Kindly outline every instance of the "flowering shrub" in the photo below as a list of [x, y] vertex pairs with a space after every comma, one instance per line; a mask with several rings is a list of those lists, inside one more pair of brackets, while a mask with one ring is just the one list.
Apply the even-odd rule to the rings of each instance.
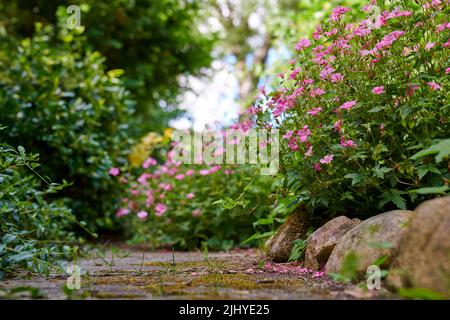
[[[153, 145], [153, 157], [149, 157], [142, 162], [140, 169], [112, 168], [108, 172], [128, 187], [128, 194], [122, 201], [122, 206], [115, 214], [126, 221], [128, 231], [134, 243], [144, 242], [155, 247], [174, 247], [184, 249], [200, 247], [203, 241], [212, 249], [228, 249], [241, 243], [254, 233], [253, 224], [260, 218], [269, 214], [273, 201], [269, 196], [272, 180], [265, 176], [259, 176], [257, 170], [249, 166], [217, 165], [185, 165], [174, 161], [174, 150], [167, 146], [167, 142], [156, 146], [150, 141], [144, 142], [151, 137], [162, 143], [165, 139], [153, 134], [148, 134], [135, 150], [143, 150], [145, 145]], [[134, 154], [129, 160], [135, 164], [141, 156]], [[223, 197], [226, 201], [220, 201]]]
[[[432, 193], [448, 193], [449, 161], [432, 162], [428, 157], [412, 157], [420, 150], [450, 136], [449, 78], [450, 70], [450, 8], [448, 0], [428, 1], [372, 1], [362, 9], [366, 16], [362, 21], [352, 22], [352, 10], [342, 7], [335, 8], [327, 21], [316, 29], [312, 39], [301, 39], [295, 46], [298, 56], [291, 61], [290, 69], [281, 75], [281, 86], [273, 92], [261, 94], [252, 109], [259, 124], [279, 127], [283, 134], [282, 165], [286, 184], [296, 195], [297, 201], [307, 205], [311, 211], [331, 215], [339, 213], [369, 216], [388, 209], [413, 207]], [[423, 186], [432, 187], [424, 192]]]

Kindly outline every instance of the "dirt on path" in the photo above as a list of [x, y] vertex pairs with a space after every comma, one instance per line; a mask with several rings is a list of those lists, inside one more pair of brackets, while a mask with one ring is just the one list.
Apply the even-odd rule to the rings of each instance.
[[[117, 248], [112, 250], [92, 250], [87, 257], [68, 264], [66, 268], [72, 265], [78, 266], [81, 273], [79, 290], [69, 290], [65, 287], [70, 276], [63, 271], [52, 273], [48, 278], [32, 274], [23, 274], [0, 281], [0, 297], [18, 299], [40, 298], [49, 299], [224, 299], [372, 299], [396, 298], [386, 290], [366, 291], [358, 287], [334, 282], [325, 275], [308, 271], [294, 264], [272, 264], [265, 261], [263, 256], [258, 250], [237, 250], [229, 252], [208, 253], [198, 252], [151, 252]], [[16, 289], [21, 287], [34, 288], [27, 290]], [[76, 285], [76, 281], [68, 281]], [[71, 269], [76, 271], [76, 267]]]

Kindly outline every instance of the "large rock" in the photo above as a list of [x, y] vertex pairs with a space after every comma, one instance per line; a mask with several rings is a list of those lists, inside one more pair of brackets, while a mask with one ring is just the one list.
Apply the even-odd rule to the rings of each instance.
[[446, 298], [450, 298], [450, 197], [444, 197], [424, 202], [418, 206], [407, 230], [400, 244], [399, 252], [392, 265], [392, 269], [388, 277], [388, 282], [397, 287], [419, 287], [428, 289], [443, 294]]
[[313, 233], [308, 238], [305, 254], [305, 265], [308, 269], [317, 270], [323, 267], [326, 263], [333, 249], [340, 239], [351, 229], [362, 221], [358, 219], [350, 219], [344, 216], [339, 216], [328, 222]]
[[378, 259], [385, 257], [385, 261], [381, 266], [386, 268], [390, 264], [399, 246], [402, 237], [407, 229], [407, 225], [413, 214], [413, 211], [401, 210], [395, 210], [372, 217], [360, 223], [344, 235], [333, 250], [325, 267], [326, 272], [337, 273], [341, 273], [344, 260], [351, 255], [357, 259], [355, 268], [358, 275], [362, 275], [366, 273], [368, 266], [372, 265]]
[[308, 222], [305, 214], [299, 211], [297, 211], [290, 215], [285, 222], [277, 231], [275, 235], [266, 243], [266, 247], [267, 255], [272, 261], [277, 262], [287, 262], [290, 256], [293, 245], [293, 241], [297, 239], [305, 239], [307, 234]]

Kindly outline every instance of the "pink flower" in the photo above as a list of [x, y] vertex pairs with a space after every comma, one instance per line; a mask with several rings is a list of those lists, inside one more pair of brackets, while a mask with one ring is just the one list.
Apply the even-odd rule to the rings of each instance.
[[412, 97], [414, 95], [415, 91], [416, 91], [420, 88], [419, 87], [418, 85], [410, 85], [407, 87], [406, 94], [408, 97]]
[[300, 39], [296, 45], [295, 48], [297, 51], [300, 51], [307, 48], [311, 46], [311, 43], [309, 39], [303, 38], [304, 39]]
[[169, 191], [173, 189], [171, 188], [173, 188], [171, 184], [165, 183], [161, 183], [160, 182], [159, 187], [162, 189], [166, 191]]
[[175, 179], [180, 181], [184, 179], [185, 178], [185, 174], [179, 174], [175, 176]]
[[195, 217], [199, 217], [201, 214], [201, 210], [199, 209], [194, 209], [196, 210], [192, 211], [192, 216]]
[[126, 208], [121, 208], [116, 212], [116, 216], [118, 217], [122, 217], [128, 215], [130, 212], [130, 210]]
[[294, 79], [296, 78], [298, 74], [301, 70], [300, 68], [295, 68], [292, 72], [289, 77], [290, 79]]
[[321, 112], [322, 110], [322, 108], [320, 107], [316, 108], [314, 108], [308, 111], [307, 114], [314, 116]]
[[142, 220], [146, 219], [148, 217], [148, 213], [145, 211], [140, 211], [137, 213], [137, 217]]
[[343, 6], [338, 6], [332, 10], [332, 12], [330, 16], [330, 21], [334, 21], [335, 22], [340, 20], [342, 16], [343, 15], [347, 12], [351, 11], [350, 10], [349, 8], [341, 7]]
[[162, 203], [158, 203], [155, 208], [155, 215], [159, 217], [163, 215], [167, 210], [167, 206], [166, 205]]
[[425, 45], [425, 50], [428, 51], [430, 51], [436, 44], [437, 43], [429, 42]]
[[342, 139], [340, 143], [341, 146], [346, 147], [355, 147], [357, 146], [355, 142], [352, 140], [346, 140]]
[[194, 172], [193, 170], [189, 170], [186, 172], [186, 176], [191, 176], [195, 173]]
[[301, 143], [302, 142], [306, 142], [308, 138], [311, 134], [311, 133], [307, 125], [304, 126], [304, 127], [297, 132], [297, 134], [300, 138]]
[[379, 95], [383, 94], [385, 90], [384, 86], [377, 86], [379, 87], [375, 87], [372, 89], [372, 93]]
[[154, 200], [154, 198], [152, 190], [148, 190], [146, 193], [147, 198], [146, 201], [146, 206], [149, 207], [153, 204]]
[[339, 132], [342, 127], [343, 123], [342, 124], [342, 120], [339, 120], [333, 124], [334, 129]]
[[317, 278], [322, 277], [325, 275], [325, 272], [321, 271], [317, 271], [319, 272], [315, 272], [312, 276], [313, 278]]
[[149, 157], [151, 158], [146, 159], [142, 165], [143, 168], [146, 169], [150, 167], [150, 166], [154, 166], [158, 163], [157, 162], [154, 158]]
[[290, 130], [286, 132], [287, 133], [282, 136], [284, 139], [290, 139], [292, 137], [293, 133], [294, 132]]
[[327, 164], [331, 163], [332, 159], [333, 161], [334, 156], [332, 155], [326, 155], [326, 156], [321, 159], [320, 158], [320, 163], [323, 164]]
[[120, 169], [115, 167], [111, 167], [113, 168], [110, 168], [109, 173], [111, 176], [118, 176], [120, 173]]
[[315, 97], [320, 96], [326, 93], [326, 91], [324, 89], [320, 88], [315, 88], [310, 91], [310, 95], [311, 97]]
[[342, 82], [344, 78], [344, 76], [340, 73], [333, 73], [331, 76], [331, 82], [334, 83]]
[[344, 104], [339, 107], [339, 109], [344, 110], [349, 110], [355, 106], [357, 102], [356, 100], [352, 100], [354, 101], [349, 101], [344, 103]]
[[320, 170], [321, 172], [321, 167], [319, 163], [315, 163], [313, 167], [314, 167], [315, 170], [319, 172]]
[[448, 68], [446, 68], [445, 73], [446, 75], [450, 74], [450, 67]]
[[311, 146], [313, 145], [309, 146], [307, 151], [305, 152], [305, 156], [308, 157], [312, 156], [313, 152], [313, 146]]
[[441, 87], [438, 83], [434, 82], [429, 82], [427, 83], [430, 88], [434, 91], [440, 90], [441, 88]]
[[147, 180], [150, 176], [149, 174], [145, 173], [142, 174], [142, 175], [138, 177], [137, 181], [142, 185], [146, 185], [147, 184]]
[[193, 199], [195, 196], [195, 194], [193, 193], [188, 193], [186, 196], [187, 199]]

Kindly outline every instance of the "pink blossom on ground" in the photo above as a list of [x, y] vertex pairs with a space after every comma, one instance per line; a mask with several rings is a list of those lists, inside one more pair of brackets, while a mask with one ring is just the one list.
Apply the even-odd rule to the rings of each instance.
[[441, 88], [441, 87], [438, 83], [434, 82], [428, 82], [427, 85], [434, 91], [440, 90]]
[[190, 169], [191, 170], [186, 171], [186, 176], [192, 176], [194, 173], [194, 171]]
[[346, 102], [339, 107], [339, 109], [344, 110], [349, 110], [355, 106], [357, 102], [356, 100], [354, 100]]
[[137, 213], [137, 217], [142, 220], [146, 219], [148, 217], [148, 213], [145, 211], [140, 211]]
[[294, 131], [290, 130], [286, 132], [287, 133], [282, 136], [284, 139], [290, 139], [292, 137], [293, 133], [293, 132]]
[[327, 164], [331, 163], [332, 159], [333, 161], [334, 156], [332, 155], [326, 155], [326, 156], [321, 159], [320, 158], [320, 163], [323, 164]]
[[108, 173], [112, 176], [118, 176], [120, 173], [120, 169], [115, 167], [114, 167], [110, 168], [110, 169]]
[[201, 210], [199, 209], [194, 209], [196, 210], [192, 211], [192, 216], [195, 217], [199, 217], [201, 214]]
[[372, 90], [372, 93], [379, 95], [383, 94], [385, 91], [385, 90], [384, 86], [376, 86], [378, 87], [374, 87]]
[[227, 169], [225, 171], [224, 169], [224, 173], [227, 175], [230, 175], [234, 173], [233, 170]]
[[195, 194], [193, 193], [188, 193], [186, 196], [187, 199], [193, 199], [195, 196]]
[[158, 216], [158, 217], [163, 215], [167, 210], [167, 206], [166, 205], [162, 203], [158, 203], [155, 208], [155, 215]]

